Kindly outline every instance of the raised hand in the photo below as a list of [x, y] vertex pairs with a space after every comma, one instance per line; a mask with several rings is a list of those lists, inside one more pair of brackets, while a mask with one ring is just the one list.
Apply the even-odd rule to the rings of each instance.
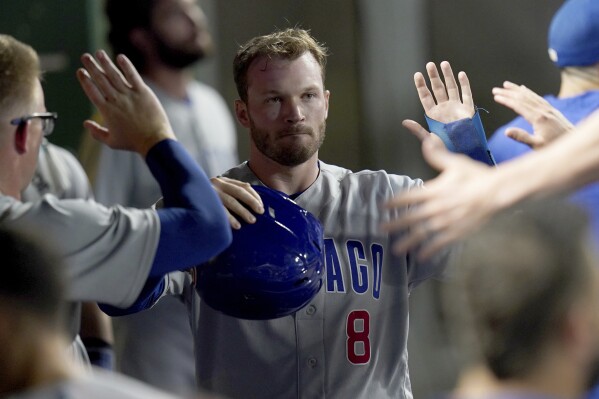
[[240, 218], [247, 223], [253, 223], [257, 220], [251, 211], [260, 214], [264, 212], [262, 200], [257, 192], [247, 183], [225, 177], [215, 177], [211, 179], [213, 187], [219, 196], [227, 212], [229, 221], [232, 228], [237, 229], [241, 228], [241, 224], [234, 215]]
[[398, 254], [419, 248], [418, 257], [426, 259], [447, 245], [457, 240], [478, 227], [491, 216], [497, 208], [496, 203], [499, 197], [496, 193], [498, 187], [490, 178], [494, 169], [472, 160], [466, 156], [452, 153], [445, 148], [440, 141], [425, 139], [422, 146], [424, 158], [431, 166], [442, 173], [436, 178], [425, 183], [424, 188], [398, 195], [384, 205], [388, 209], [404, 209], [408, 207], [408, 212], [382, 226], [383, 230], [390, 232], [403, 232], [402, 238], [394, 244], [393, 251]]
[[475, 112], [469, 81], [465, 72], [459, 72], [458, 77], [460, 85], [459, 89], [449, 62], [443, 61], [440, 65], [445, 84], [439, 74], [436, 65], [432, 62], [426, 63], [426, 68], [430, 83], [432, 94], [427, 86], [425, 77], [422, 73], [418, 72], [414, 75], [414, 80], [417, 91], [425, 112], [428, 117], [443, 123], [447, 123], [466, 118], [471, 118]]
[[530, 123], [533, 128], [533, 134], [519, 128], [510, 128], [506, 130], [505, 135], [534, 149], [540, 149], [554, 140], [563, 134], [572, 131], [574, 127], [558, 110], [553, 107], [543, 98], [523, 85], [519, 85], [506, 81], [501, 88], [494, 88], [492, 91], [496, 102], [511, 109], [522, 116]]
[[103, 50], [96, 52], [96, 58], [89, 54], [84, 54], [81, 58], [84, 68], [80, 68], [77, 72], [77, 76], [85, 93], [102, 115], [105, 127], [91, 120], [84, 121], [84, 125], [91, 133], [94, 138], [115, 149], [134, 151], [145, 157], [149, 149], [162, 140], [175, 137], [165, 112], [151, 89], [146, 85], [133, 65], [123, 54], [116, 57], [117, 67]]

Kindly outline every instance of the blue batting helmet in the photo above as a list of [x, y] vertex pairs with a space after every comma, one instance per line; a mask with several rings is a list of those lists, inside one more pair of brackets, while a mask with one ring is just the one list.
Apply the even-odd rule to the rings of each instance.
[[322, 285], [324, 258], [324, 244], [322, 227], [316, 218], [282, 193], [262, 186], [252, 186], [262, 198], [265, 211], [263, 215], [256, 215], [256, 222], [252, 224], [242, 223], [240, 230], [233, 230], [233, 240], [231, 245], [222, 253], [207, 263], [196, 267], [196, 289], [201, 298], [211, 307], [228, 315], [240, 318], [259, 320], [279, 318], [293, 313], [305, 306], [318, 292]]

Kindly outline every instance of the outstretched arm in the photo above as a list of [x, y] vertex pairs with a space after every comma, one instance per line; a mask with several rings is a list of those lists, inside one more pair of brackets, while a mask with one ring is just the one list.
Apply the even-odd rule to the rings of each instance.
[[424, 189], [400, 195], [387, 203], [387, 208], [410, 207], [412, 211], [382, 227], [389, 231], [409, 229], [403, 239], [395, 244], [394, 250], [400, 252], [415, 248], [419, 243], [427, 242], [418, 255], [424, 258], [429, 257], [443, 247], [458, 240], [477, 228], [496, 212], [528, 198], [547, 196], [558, 193], [567, 192], [599, 179], [599, 110], [574, 129], [574, 134], [564, 135], [543, 149], [502, 164], [495, 168], [489, 168], [462, 155], [452, 154], [433, 140], [425, 140], [422, 147], [425, 160], [442, 174], [426, 183]]
[[123, 55], [116, 56], [116, 66], [104, 51], [98, 51], [95, 58], [89, 54], [82, 55], [83, 68], [78, 70], [77, 75], [84, 91], [102, 115], [104, 126], [89, 120], [85, 122], [93, 137], [114, 149], [134, 151], [144, 157], [149, 168], [161, 187], [165, 208], [158, 211], [160, 222], [160, 237], [149, 276], [159, 277], [171, 271], [187, 269], [208, 260], [230, 245], [231, 234], [224, 208], [205, 174], [177, 141], [164, 111], [155, 95], [143, 81], [131, 62]]

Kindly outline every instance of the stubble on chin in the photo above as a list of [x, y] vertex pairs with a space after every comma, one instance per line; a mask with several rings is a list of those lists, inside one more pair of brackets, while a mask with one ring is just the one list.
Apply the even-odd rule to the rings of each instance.
[[[273, 137], [268, 132], [256, 127], [252, 120], [250, 122], [250, 132], [251, 138], [258, 150], [268, 158], [284, 166], [292, 167], [297, 166], [307, 161], [318, 151], [324, 140], [326, 133], [326, 121], [323, 121], [316, 132], [312, 128], [306, 127], [300, 127], [287, 129], [280, 131]], [[291, 134], [305, 134], [310, 137], [309, 144], [300, 143], [300, 141], [287, 144], [280, 144], [284, 142], [278, 139]]]

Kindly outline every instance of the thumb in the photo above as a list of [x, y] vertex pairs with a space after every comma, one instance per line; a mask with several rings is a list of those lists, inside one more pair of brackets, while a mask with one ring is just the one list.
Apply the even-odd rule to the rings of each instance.
[[535, 137], [523, 129], [519, 128], [512, 127], [507, 129], [505, 133], [507, 137], [533, 148], [536, 143], [535, 141]]
[[403, 121], [402, 120], [402, 125], [407, 129], [409, 130], [411, 134], [415, 136], [418, 140], [422, 142], [427, 138], [429, 137], [430, 133], [423, 127], [418, 123], [417, 122], [412, 120], [407, 119]]
[[96, 122], [91, 120], [85, 120], [84, 123], [84, 128], [88, 130], [92, 137], [101, 142], [105, 143], [109, 137], [109, 133], [107, 129]]
[[447, 168], [447, 167], [453, 158], [459, 156], [457, 155], [453, 154], [448, 150], [446, 148], [440, 140], [428, 139], [423, 141], [422, 146], [422, 150], [423, 156], [425, 160], [431, 167], [440, 172]]

